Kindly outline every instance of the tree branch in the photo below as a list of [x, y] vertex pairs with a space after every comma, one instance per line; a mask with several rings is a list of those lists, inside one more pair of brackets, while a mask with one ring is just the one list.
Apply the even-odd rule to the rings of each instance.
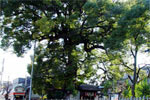
[[94, 49], [99, 48], [105, 50], [104, 46], [98, 45], [93, 45], [93, 46], [89, 48], [87, 47], [87, 43], [84, 44], [84, 49], [86, 52], [90, 52]]
[[131, 81], [133, 84], [133, 80], [129, 74], [128, 77]]
[[135, 56], [135, 55], [131, 47], [131, 53], [134, 58]]
[[83, 28], [84, 25], [87, 19], [87, 17], [83, 20], [80, 30], [80, 36], [82, 34]]
[[146, 66], [142, 66], [144, 67], [139, 68], [137, 74], [136, 72], [137, 76], [138, 77], [136, 77], [138, 81], [140, 70], [144, 68]]
[[124, 61], [122, 61], [122, 65], [127, 68], [133, 71], [135, 70], [129, 67], [129, 66], [124, 63]]

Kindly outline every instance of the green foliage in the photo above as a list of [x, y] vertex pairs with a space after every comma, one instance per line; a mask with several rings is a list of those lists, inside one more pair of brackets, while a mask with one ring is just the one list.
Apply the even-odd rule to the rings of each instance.
[[[70, 93], [77, 94], [76, 89], [78, 85], [86, 81], [91, 79], [92, 77], [96, 78], [95, 73], [97, 72], [97, 68], [94, 68], [96, 65], [103, 64], [107, 66], [104, 75], [106, 76], [105, 79], [109, 80], [114, 79], [115, 81], [123, 76], [123, 70], [120, 70], [119, 66], [123, 66], [122, 62], [125, 58], [128, 51], [132, 46], [139, 48], [148, 43], [149, 39], [149, 29], [148, 25], [149, 21], [149, 17], [146, 0], [141, 3], [135, 2], [129, 6], [125, 6], [125, 4], [121, 3], [114, 3], [110, 0], [38, 0], [35, 4], [34, 0], [27, 1], [25, 0], [15, 1], [17, 0], [7, 0], [2, 2], [2, 9], [1, 11], [3, 20], [1, 21], [2, 25], [1, 28], [3, 31], [0, 35], [2, 38], [1, 43], [1, 47], [5, 49], [12, 46], [15, 52], [18, 56], [22, 56], [28, 49], [30, 49], [35, 39], [39, 47], [36, 48], [34, 70], [33, 81], [34, 91], [40, 94], [46, 94], [50, 98], [64, 98], [68, 92]], [[106, 85], [105, 96], [107, 89], [111, 86], [109, 81]], [[29, 65], [28, 70], [30, 73], [31, 69], [31, 65]], [[104, 51], [95, 51], [98, 49]], [[95, 53], [99, 53], [98, 55]], [[132, 73], [131, 71], [128, 72]]]
[[55, 25], [54, 21], [48, 20], [49, 19], [45, 16], [42, 16], [42, 18], [40, 20], [36, 21], [36, 25], [40, 27], [39, 30], [40, 31], [44, 34], [45, 33], [49, 33], [51, 30]]
[[106, 97], [108, 94], [108, 89], [111, 89], [112, 87], [112, 81], [107, 81], [103, 84], [104, 86], [104, 88], [102, 92]]
[[123, 96], [127, 98], [133, 97], [132, 96], [131, 88], [129, 88], [123, 91]]
[[125, 82], [125, 89], [124, 89], [122, 94], [124, 95], [122, 96], [127, 98], [132, 96], [131, 87], [128, 80], [126, 81]]
[[138, 84], [137, 83], [135, 91], [136, 93], [136, 97], [144, 97], [142, 96], [150, 97], [150, 85], [148, 83], [147, 79], [145, 79], [142, 81]]
[[[138, 97], [143, 97], [144, 96], [149, 97], [150, 95], [150, 85], [148, 83], [147, 79], [145, 79], [140, 82], [141, 83], [136, 84], [135, 91], [135, 96]], [[123, 92], [123, 97], [131, 97], [132, 95], [131, 91], [131, 87], [129, 83], [127, 81], [126, 83], [126, 88]]]
[[[116, 29], [113, 31], [111, 35], [105, 43], [106, 45], [104, 46], [108, 47], [112, 55], [116, 55], [112, 57], [114, 57], [118, 59], [119, 60], [117, 63], [124, 67], [125, 67], [125, 69], [129, 75], [133, 75], [132, 83], [132, 95], [135, 96], [134, 93], [135, 89], [134, 88], [136, 83], [137, 85], [138, 81], [136, 78], [141, 79], [142, 79], [144, 75], [142, 72], [138, 73], [138, 71], [140, 71], [137, 67], [137, 62], [138, 54], [143, 46], [147, 45], [147, 41], [149, 40], [147, 36], [149, 33], [147, 29], [148, 26], [149, 28], [149, 19], [150, 17], [148, 13], [148, 9], [146, 4], [142, 2], [136, 2], [129, 6], [130, 7], [123, 12], [117, 23]], [[132, 63], [127, 61], [126, 59], [134, 60], [133, 61]], [[128, 89], [126, 93], [130, 93]], [[131, 90], [130, 91], [131, 93]]]
[[111, 66], [110, 65], [109, 70], [112, 75], [114, 80], [118, 80], [123, 76], [123, 72], [122, 74], [119, 68], [119, 66]]
[[[36, 64], [34, 64], [33, 86], [35, 88], [33, 89], [36, 93], [43, 94], [47, 94], [48, 98], [55, 98], [59, 99], [61, 98], [65, 98], [68, 92], [74, 94], [72, 95], [76, 95], [77, 93], [77, 89], [76, 91], [77, 86], [84, 82], [86, 80], [87, 80], [94, 75], [95, 71], [93, 70], [92, 65], [90, 62], [90, 58], [83, 63], [79, 60], [85, 59], [85, 55], [82, 50], [82, 49], [77, 48], [76, 50], [72, 50], [72, 52], [68, 53], [70, 51], [64, 52], [63, 46], [59, 45], [59, 44], [51, 46], [51, 48], [49, 49], [44, 49], [43, 45], [39, 43], [38, 48], [36, 48], [35, 56], [35, 60]], [[67, 65], [66, 61], [72, 61], [72, 63], [71, 65]], [[31, 69], [31, 65], [29, 66], [28, 67], [28, 71], [30, 74]], [[43, 91], [38, 91], [41, 89]], [[67, 58], [70, 57], [70, 59]], [[40, 87], [38, 86], [41, 85]], [[59, 93], [61, 94], [56, 94]], [[42, 81], [41, 79], [42, 77]]]
[[[120, 6], [122, 5], [114, 4], [108, 0], [86, 0], [81, 1], [79, 0], [40, 0], [35, 3], [34, 0], [26, 1], [21, 1], [9, 0], [3, 2], [2, 9], [2, 14], [4, 18], [2, 21], [2, 28], [4, 31], [1, 35], [2, 39], [1, 44], [2, 48], [5, 48], [11, 46], [14, 48], [14, 52], [19, 56], [23, 55], [30, 47], [31, 49], [32, 41], [36, 40], [39, 45], [38, 45], [35, 58], [34, 76], [33, 85], [36, 92], [40, 94], [47, 93], [53, 90], [58, 90], [64, 92], [63, 97], [68, 90], [72, 93], [76, 93], [76, 87], [81, 83], [85, 82], [85, 80], [90, 80], [91, 77], [95, 75], [96, 71], [93, 67], [96, 61], [96, 60], [92, 58], [92, 54], [91, 51], [97, 48], [97, 46], [101, 45], [105, 39], [110, 35], [113, 28], [113, 24], [117, 21], [115, 17], [122, 12], [116, 13], [115, 11], [111, 11], [111, 8], [116, 8], [115, 6]], [[30, 73], [31, 68], [31, 64], [28, 69]], [[110, 12], [113, 15], [109, 15]], [[103, 49], [104, 51], [104, 46], [102, 45]]]

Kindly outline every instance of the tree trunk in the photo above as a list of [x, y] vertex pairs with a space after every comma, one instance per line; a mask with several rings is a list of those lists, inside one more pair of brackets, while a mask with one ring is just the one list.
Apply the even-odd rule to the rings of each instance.
[[135, 83], [133, 83], [132, 88], [132, 96], [135, 97]]
[[132, 96], [135, 97], [135, 86], [137, 82], [137, 70], [136, 72], [137, 68], [137, 49], [135, 49], [134, 60], [134, 65], [133, 63], [134, 67], [134, 72], [132, 86]]

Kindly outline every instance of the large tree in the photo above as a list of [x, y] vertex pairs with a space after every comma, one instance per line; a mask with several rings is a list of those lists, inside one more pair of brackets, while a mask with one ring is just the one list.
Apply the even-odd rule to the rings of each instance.
[[[90, 77], [93, 72], [92, 70], [93, 64], [91, 59], [92, 57], [90, 52], [95, 49], [100, 49], [104, 51], [107, 51], [104, 44], [107, 39], [116, 27], [116, 22], [120, 16], [120, 14], [123, 10], [120, 3], [114, 3], [109, 0], [36, 0], [38, 1], [32, 0], [5, 0], [1, 2], [1, 13], [2, 33], [0, 34], [2, 38], [1, 42], [1, 46], [5, 49], [11, 46], [13, 47], [15, 53], [20, 56], [30, 49], [34, 40], [38, 45], [35, 58], [36, 63], [35, 66], [35, 73], [38, 73], [38, 75], [34, 74], [35, 81], [33, 82], [36, 89], [40, 89], [36, 80], [40, 78], [37, 77], [42, 77], [40, 84], [44, 84], [42, 88], [45, 88], [47, 93], [53, 90], [60, 91], [67, 94], [69, 90], [74, 90], [78, 81], [84, 80], [84, 77]], [[52, 98], [53, 96], [48, 95]], [[63, 93], [63, 98], [65, 95]]]

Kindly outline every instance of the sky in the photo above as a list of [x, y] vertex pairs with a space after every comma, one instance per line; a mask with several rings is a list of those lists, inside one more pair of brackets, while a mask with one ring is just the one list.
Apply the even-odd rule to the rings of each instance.
[[31, 63], [30, 55], [34, 53], [30, 50], [27, 54], [26, 54], [22, 57], [17, 57], [16, 55], [9, 51], [3, 51], [1, 48], [0, 51], [0, 72], [2, 69], [2, 65], [3, 59], [5, 59], [4, 64], [3, 80], [4, 81], [9, 81], [7, 80], [11, 81], [16, 78], [20, 77], [24, 77], [29, 76], [28, 72], [27, 71], [27, 65]]

